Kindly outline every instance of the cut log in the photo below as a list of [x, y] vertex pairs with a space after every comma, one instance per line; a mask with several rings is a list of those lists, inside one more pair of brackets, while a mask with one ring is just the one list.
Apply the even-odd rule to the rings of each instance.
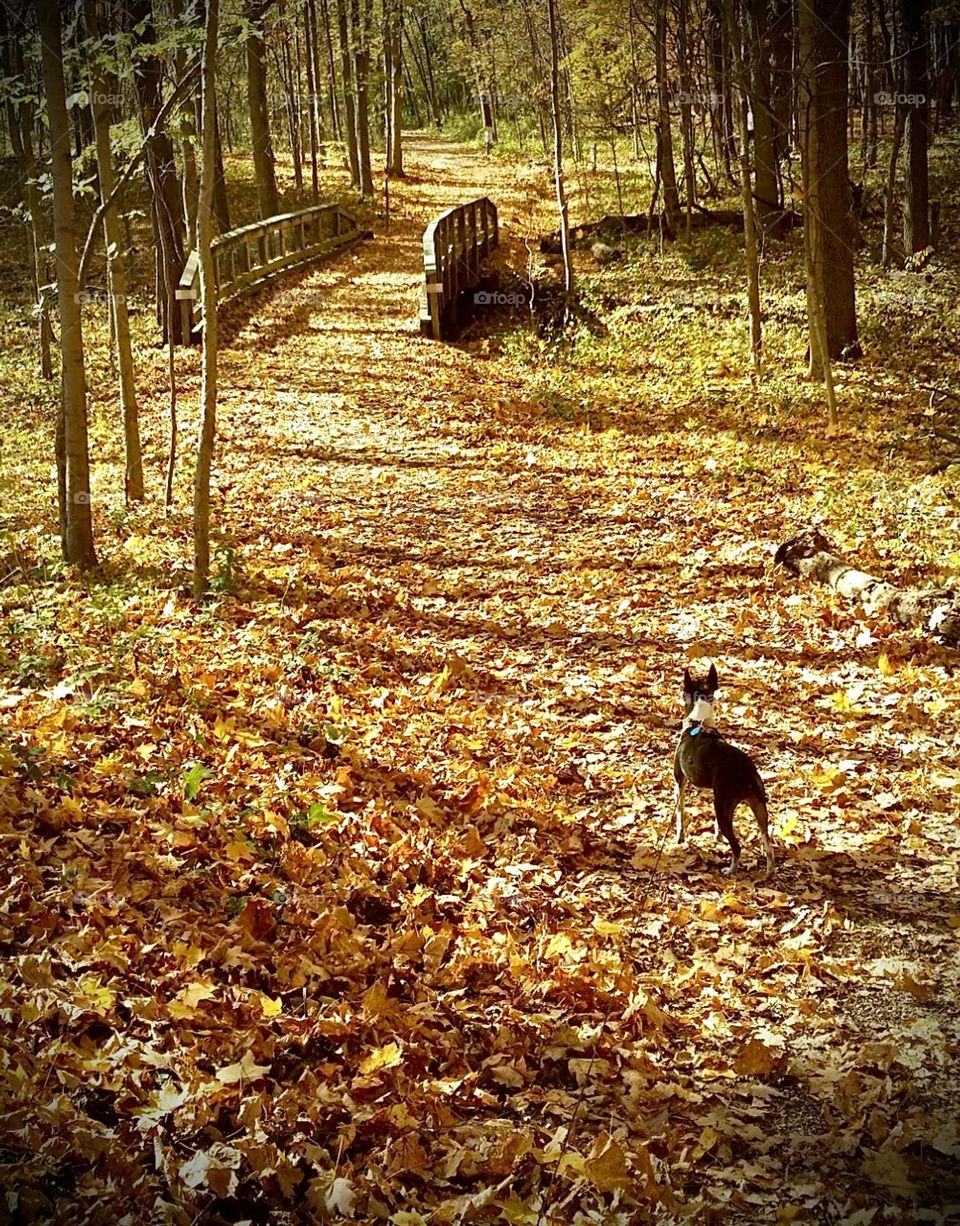
[[898, 625], [920, 628], [952, 645], [960, 644], [960, 593], [951, 589], [902, 589], [862, 571], [844, 561], [818, 529], [813, 527], [782, 543], [775, 554], [775, 563], [802, 577], [826, 584], [842, 595], [859, 603], [870, 617], [885, 617]]
[[[594, 222], [586, 222], [571, 228], [570, 235], [572, 245], [581, 247], [599, 239], [608, 240], [612, 244], [630, 234], [650, 234], [659, 232], [659, 214], [607, 215]], [[694, 204], [694, 213], [691, 219], [692, 228], [697, 229], [717, 226], [742, 229], [743, 221], [742, 211], [726, 209], [713, 210]], [[543, 236], [540, 241], [540, 252], [545, 253], [556, 253], [560, 247], [559, 232], [554, 232]], [[781, 224], [784, 230], [800, 225], [802, 219], [798, 214], [784, 214]]]

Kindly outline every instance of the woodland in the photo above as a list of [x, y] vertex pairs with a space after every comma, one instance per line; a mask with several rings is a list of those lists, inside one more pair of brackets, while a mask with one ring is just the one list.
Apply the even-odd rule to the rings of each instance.
[[[960, 219], [960, 4], [949, 0], [1, 0], [0, 37], [0, 1224], [507, 1223], [516, 1226], [806, 1223], [845, 1226], [960, 1222]], [[750, 756], [765, 787], [775, 867], [768, 874], [754, 813], [736, 810], [743, 858], [731, 873], [708, 787], [686, 789], [686, 841], [675, 836], [674, 752], [687, 736], [705, 753], [718, 743], [683, 692], [714, 665], [718, 731]]]

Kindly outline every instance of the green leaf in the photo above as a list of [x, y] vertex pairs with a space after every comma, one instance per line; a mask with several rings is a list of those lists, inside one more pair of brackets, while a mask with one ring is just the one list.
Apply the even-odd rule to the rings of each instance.
[[308, 830], [318, 825], [331, 825], [336, 823], [339, 819], [339, 814], [330, 812], [322, 803], [315, 803], [307, 810], [306, 817], [306, 823]]
[[184, 797], [191, 802], [195, 801], [199, 794], [202, 782], [211, 776], [213, 772], [201, 763], [195, 763], [184, 777]]

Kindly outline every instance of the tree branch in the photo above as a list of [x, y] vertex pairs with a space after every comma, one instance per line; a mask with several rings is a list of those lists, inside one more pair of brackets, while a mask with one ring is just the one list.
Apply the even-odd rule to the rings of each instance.
[[166, 117], [185, 91], [187, 86], [199, 73], [202, 61], [199, 57], [186, 71], [158, 112], [153, 122], [147, 132], [139, 149], [118, 178], [113, 190], [95, 211], [85, 243], [79, 267], [79, 286], [84, 287], [94, 240], [104, 216], [144, 157], [150, 142], [157, 133]]

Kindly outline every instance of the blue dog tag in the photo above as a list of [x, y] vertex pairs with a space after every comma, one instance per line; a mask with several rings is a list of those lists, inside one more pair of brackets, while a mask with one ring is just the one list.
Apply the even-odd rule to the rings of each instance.
[[702, 727], [698, 725], [698, 726], [694, 727], [689, 730], [692, 737], [698, 735]]

